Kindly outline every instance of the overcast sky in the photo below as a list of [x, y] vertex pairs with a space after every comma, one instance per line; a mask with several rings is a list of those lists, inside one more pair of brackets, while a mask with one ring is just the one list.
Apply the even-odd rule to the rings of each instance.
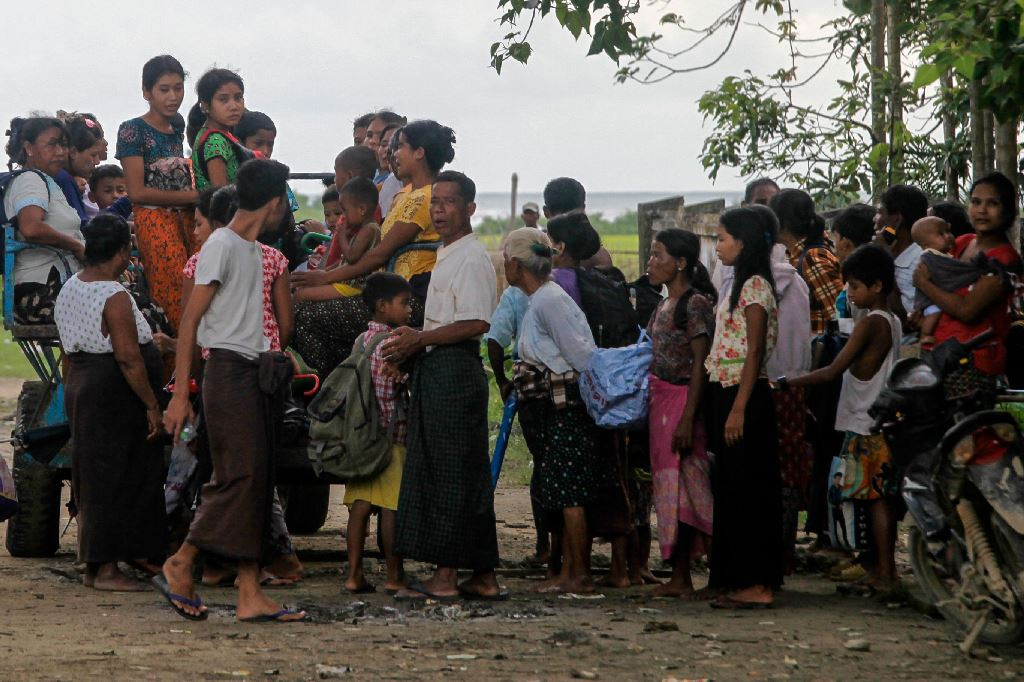
[[[113, 145], [118, 123], [148, 110], [140, 94], [141, 65], [150, 57], [165, 52], [175, 55], [190, 73], [183, 115], [194, 100], [194, 82], [211, 65], [235, 68], [245, 78], [247, 107], [270, 114], [279, 130], [275, 157], [299, 171], [329, 171], [336, 153], [351, 143], [351, 120], [363, 112], [386, 106], [412, 118], [433, 118], [455, 129], [458, 140], [453, 168], [467, 172], [483, 190], [505, 190], [512, 171], [519, 172], [521, 190], [539, 190], [549, 178], [568, 174], [580, 178], [590, 191], [698, 190], [712, 188], [697, 159], [704, 134], [695, 102], [703, 91], [746, 68], [759, 72], [783, 65], [786, 52], [772, 37], [745, 25], [731, 54], [713, 69], [651, 86], [614, 84], [615, 65], [605, 57], [584, 57], [589, 43], [585, 36], [578, 44], [552, 20], [539, 23], [530, 39], [536, 52], [527, 66], [509, 62], [499, 77], [489, 66], [489, 46], [505, 33], [495, 22], [495, 0], [355, 0], [268, 2], [264, 0], [208, 2], [140, 0], [92, 3], [51, 0], [44, 3], [3, 2], [7, 58], [0, 61], [0, 116], [3, 122], [32, 110], [74, 110], [95, 112]], [[670, 9], [692, 18], [692, 26], [727, 4], [726, 0], [676, 1]], [[836, 0], [799, 0], [806, 26], [818, 26], [836, 12]], [[714, 187], [728, 191], [742, 187], [743, 179], [725, 170]], [[644, 22], [662, 14], [658, 1], [652, 10], [644, 0]], [[803, 93], [806, 98], [827, 90], [823, 85]]]

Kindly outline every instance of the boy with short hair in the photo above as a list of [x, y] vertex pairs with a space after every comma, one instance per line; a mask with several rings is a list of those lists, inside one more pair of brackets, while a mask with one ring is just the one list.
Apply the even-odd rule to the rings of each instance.
[[328, 233], [333, 233], [342, 214], [339, 189], [337, 185], [332, 185], [326, 189], [322, 195], [321, 201], [324, 214], [324, 223], [327, 229]]
[[[354, 264], [378, 242], [380, 237], [380, 227], [373, 218], [378, 206], [378, 191], [372, 181], [362, 177], [356, 177], [346, 183], [338, 194], [343, 220], [338, 221], [337, 234], [341, 236], [336, 240], [345, 264]], [[319, 301], [360, 295], [365, 278], [298, 289], [295, 293], [295, 301]]]
[[[405, 447], [407, 428], [406, 412], [408, 394], [404, 386], [408, 376], [399, 376], [386, 365], [383, 355], [384, 343], [380, 342], [373, 351], [370, 359], [372, 380], [377, 401], [380, 424], [392, 431], [392, 457], [387, 468], [371, 480], [350, 482], [346, 485], [344, 503], [349, 506], [348, 541], [349, 572], [345, 584], [346, 591], [355, 594], [374, 592], [374, 586], [366, 581], [363, 573], [362, 558], [369, 516], [373, 507], [380, 507], [381, 542], [387, 568], [387, 577], [383, 589], [391, 594], [407, 586], [401, 557], [394, 555], [395, 522], [406, 452]], [[367, 349], [373, 341], [390, 335], [393, 329], [407, 325], [411, 314], [411, 287], [403, 277], [389, 273], [375, 273], [367, 279], [361, 295], [372, 316], [367, 330], [360, 338]]]
[[262, 249], [256, 238], [279, 225], [288, 208], [287, 191], [288, 167], [275, 161], [259, 159], [242, 163], [237, 175], [239, 207], [228, 225], [213, 232], [204, 245], [197, 264], [193, 291], [186, 306], [179, 330], [175, 372], [177, 379], [174, 395], [164, 415], [164, 426], [177, 443], [186, 424], [194, 421], [187, 378], [193, 374], [193, 351], [197, 344], [211, 351], [204, 368], [203, 403], [213, 471], [212, 479], [203, 487], [202, 500], [181, 548], [165, 562], [153, 583], [176, 613], [188, 619], [205, 620], [209, 612], [194, 590], [193, 568], [200, 551], [237, 563], [239, 587], [236, 617], [241, 621], [292, 622], [305, 619], [306, 613], [285, 609], [261, 590], [259, 562], [263, 555], [270, 521], [273, 492], [273, 425], [266, 416], [292, 377], [292, 364], [286, 355], [271, 352], [263, 327]]
[[[366, 178], [372, 182], [377, 169], [377, 158], [375, 153], [366, 146], [355, 146], [347, 148], [338, 154], [335, 161], [335, 186], [340, 190], [351, 180], [358, 178]], [[330, 269], [340, 265], [344, 257], [341, 242], [346, 239], [345, 219], [343, 214], [336, 223], [326, 259], [320, 269]], [[379, 206], [373, 216], [375, 222], [380, 224]]]
[[88, 197], [101, 211], [107, 209], [120, 199], [127, 196], [127, 191], [124, 173], [120, 166], [113, 164], [105, 164], [95, 167], [89, 179], [89, 188]]
[[855, 326], [848, 342], [831, 365], [792, 379], [780, 376], [777, 381], [780, 389], [828, 383], [842, 376], [842, 385], [836, 417], [836, 430], [846, 432], [840, 455], [842, 462], [842, 499], [869, 501], [872, 538], [878, 555], [873, 571], [855, 586], [857, 590], [868, 594], [896, 592], [899, 586], [894, 560], [896, 526], [889, 500], [898, 494], [898, 478], [893, 468], [892, 455], [883, 435], [872, 433], [873, 421], [867, 411], [878, 397], [899, 355], [902, 328], [898, 318], [889, 308], [889, 297], [896, 287], [894, 259], [888, 252], [876, 245], [865, 245], [853, 252], [843, 264], [842, 272], [851, 302], [868, 312]]

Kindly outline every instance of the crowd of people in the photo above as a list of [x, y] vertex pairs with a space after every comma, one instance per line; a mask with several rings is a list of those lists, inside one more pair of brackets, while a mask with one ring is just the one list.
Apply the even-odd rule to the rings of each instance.
[[[324, 221], [296, 221], [288, 167], [272, 159], [277, 130], [270, 116], [247, 108], [243, 79], [228, 69], [211, 68], [196, 82], [197, 103], [182, 117], [186, 74], [178, 60], [164, 54], [145, 63], [141, 84], [148, 111], [121, 124], [111, 165], [103, 127], [90, 113], [17, 118], [11, 124], [2, 208], [22, 241], [40, 247], [18, 251], [13, 274], [17, 323], [55, 323], [65, 355], [66, 405], [73, 435], [73, 488], [85, 585], [102, 590], [141, 589], [118, 563], [148, 572], [172, 609], [190, 619], [209, 615], [193, 584], [201, 560], [203, 584], [236, 584], [240, 620], [300, 622], [307, 614], [282, 607], [262, 589], [302, 578], [274, 485], [274, 446], [286, 420], [304, 412], [289, 384], [298, 362], [326, 378], [354, 349], [369, 356], [376, 407], [391, 447], [387, 467], [346, 487], [349, 593], [375, 591], [362, 566], [370, 514], [377, 513], [387, 572], [382, 588], [400, 600], [506, 599], [509, 593], [497, 580], [499, 553], [489, 457], [488, 378], [480, 356], [483, 345], [501, 398], [516, 394], [521, 427], [534, 464], [530, 490], [537, 536], [535, 562], [549, 570], [536, 591], [581, 593], [658, 581], [648, 568], [653, 513], [661, 558], [673, 566], [670, 581], [652, 587], [656, 595], [706, 601], [721, 609], [768, 608], [793, 565], [800, 511], [820, 546], [862, 553], [839, 569], [860, 568], [854, 591], [889, 594], [900, 588], [894, 564], [900, 468], [867, 414], [896, 359], [992, 328], [994, 338], [974, 352], [974, 367], [992, 383], [1006, 376], [1013, 286], [1022, 261], [1009, 236], [1019, 214], [1016, 187], [999, 172], [975, 180], [968, 206], [930, 202], [922, 190], [901, 184], [884, 191], [876, 207], [854, 204], [825, 221], [808, 193], [762, 178], [749, 183], [742, 205], [720, 215], [712, 275], [696, 234], [674, 227], [655, 233], [643, 278], [626, 284], [587, 217], [584, 185], [564, 176], [546, 184], [543, 206], [524, 204], [523, 223], [501, 241], [503, 290], [491, 257], [472, 231], [476, 186], [466, 174], [445, 168], [455, 157], [455, 134], [443, 124], [380, 111], [355, 120], [352, 143], [334, 157], [334, 183], [322, 193]], [[597, 349], [634, 342], [640, 325], [652, 342], [647, 428], [601, 430], [581, 399], [579, 380]], [[184, 537], [169, 551], [162, 436], [185, 443], [199, 430], [192, 446], [208, 460], [198, 506]], [[612, 541], [612, 570], [600, 585], [590, 575], [594, 539]], [[848, 502], [867, 512], [871, 536], [854, 540], [843, 509]], [[711, 564], [708, 586], [695, 589], [690, 563], [702, 556]], [[429, 578], [413, 582], [403, 569], [406, 558], [435, 566]]]

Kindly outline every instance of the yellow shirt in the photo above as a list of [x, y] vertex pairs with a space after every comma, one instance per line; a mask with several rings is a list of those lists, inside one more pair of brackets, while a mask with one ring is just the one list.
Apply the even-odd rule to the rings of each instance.
[[[419, 189], [412, 190], [410, 185], [405, 186], [396, 196], [393, 204], [381, 228], [381, 239], [383, 240], [396, 223], [412, 223], [418, 226], [421, 231], [413, 242], [435, 242], [441, 239], [432, 224], [430, 213], [430, 203], [433, 186], [428, 184]], [[432, 271], [436, 261], [436, 252], [429, 250], [419, 250], [406, 253], [399, 257], [395, 265], [394, 272], [408, 280], [415, 275]]]

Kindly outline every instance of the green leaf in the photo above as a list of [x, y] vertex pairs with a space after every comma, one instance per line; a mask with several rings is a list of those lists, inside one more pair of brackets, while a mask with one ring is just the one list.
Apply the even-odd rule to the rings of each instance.
[[882, 167], [888, 158], [890, 151], [889, 145], [884, 142], [874, 145], [867, 157], [868, 163], [874, 166]]
[[913, 80], [912, 86], [916, 89], [922, 88], [936, 81], [940, 78], [942, 71], [938, 65], [931, 63], [924, 63], [918, 69]]
[[959, 74], [964, 78], [969, 80], [974, 78], [977, 62], [976, 57], [972, 54], [963, 54], [954, 61], [954, 67]]

